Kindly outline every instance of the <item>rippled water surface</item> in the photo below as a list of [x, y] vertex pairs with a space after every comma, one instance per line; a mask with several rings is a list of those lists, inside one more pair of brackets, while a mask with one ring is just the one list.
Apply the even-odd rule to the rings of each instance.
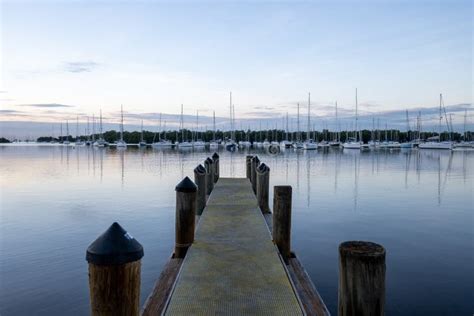
[[[302, 261], [331, 312], [336, 316], [338, 275], [337, 248], [339, 243], [346, 240], [370, 240], [383, 244], [387, 250], [387, 315], [471, 315], [474, 310], [473, 205], [474, 151], [386, 151], [358, 152], [332, 149], [328, 151], [298, 152], [291, 150], [272, 155], [257, 150], [260, 159], [271, 167], [270, 185], [289, 184], [293, 186], [293, 248]], [[1, 234], [1, 270], [0, 315], [85, 315], [89, 313], [87, 267], [85, 252], [88, 245], [114, 221], [118, 222], [143, 244], [145, 251], [142, 272], [142, 303], [150, 291], [172, 250], [174, 239], [174, 186], [186, 175], [191, 176], [194, 167], [212, 153], [204, 151], [146, 150], [131, 149], [125, 150], [47, 146], [1, 146], [0, 150]], [[234, 153], [220, 152], [222, 176], [245, 177], [245, 150]]]

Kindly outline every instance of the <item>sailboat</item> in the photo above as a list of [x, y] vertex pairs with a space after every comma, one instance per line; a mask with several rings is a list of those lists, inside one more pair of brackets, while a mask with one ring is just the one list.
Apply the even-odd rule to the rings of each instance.
[[302, 142], [301, 141], [300, 124], [299, 117], [299, 103], [297, 103], [297, 125], [296, 140], [293, 144], [293, 148], [298, 149], [303, 149], [304, 147]]
[[286, 114], [286, 125], [285, 136], [285, 140], [282, 140], [280, 143], [280, 147], [284, 148], [288, 148], [292, 147], [292, 143], [288, 140], [288, 135], [289, 131], [288, 120], [289, 122], [288, 111]]
[[467, 110], [465, 110], [464, 119], [464, 127], [463, 140], [455, 145], [456, 148], [469, 148], [474, 147], [474, 143], [468, 139], [468, 133], [466, 129], [467, 121]]
[[226, 142], [225, 146], [226, 150], [233, 151], [235, 151], [237, 148], [237, 144], [235, 143], [234, 118], [235, 114], [232, 102], [232, 92], [230, 92], [230, 139]]
[[63, 142], [64, 145], [69, 145], [70, 143], [69, 139], [69, 135], [68, 120], [66, 120], [66, 138]]
[[310, 93], [308, 93], [308, 106], [307, 125], [307, 134], [306, 141], [303, 146], [304, 149], [307, 150], [315, 150], [318, 148], [318, 144], [312, 140], [310, 135], [311, 133], [310, 110]]
[[348, 149], [361, 149], [361, 141], [358, 141], [358, 133], [359, 135], [358, 127], [357, 122], [358, 124], [358, 109], [357, 92], [357, 88], [356, 91], [356, 96], [355, 101], [356, 105], [355, 114], [355, 137], [349, 137], [343, 145], [343, 148]]
[[210, 148], [218, 148], [219, 144], [216, 139], [216, 128], [215, 115], [215, 111], [213, 111], [213, 138], [209, 144]]
[[127, 147], [127, 143], [124, 141], [123, 136], [123, 107], [121, 104], [121, 116], [120, 133], [120, 138], [116, 143], [116, 147], [119, 148], [125, 148]]
[[87, 139], [85, 143], [86, 146], [90, 146], [92, 144], [91, 139], [90, 131], [89, 116], [87, 116], [87, 127], [86, 131]]
[[184, 118], [183, 109], [183, 105], [181, 105], [181, 120], [180, 124], [181, 134], [181, 142], [178, 142], [177, 147], [181, 149], [182, 148], [192, 148], [193, 146], [193, 144], [191, 142], [187, 141], [184, 140], [185, 133], [184, 128]]
[[454, 147], [451, 141], [441, 141], [441, 128], [443, 116], [442, 111], [442, 104], [443, 100], [442, 98], [442, 94], [440, 94], [439, 113], [438, 135], [439, 136], [435, 136], [428, 138], [428, 142], [420, 143], [418, 147], [421, 149], [439, 149], [450, 150]]
[[[102, 117], [102, 110], [100, 110], [99, 130], [99, 138], [98, 140], [94, 142], [94, 146], [99, 147], [105, 147], [107, 144], [108, 143], [104, 140], [103, 135]], [[95, 130], [94, 133], [95, 135]]]
[[406, 117], [407, 129], [407, 133], [408, 141], [401, 143], [400, 146], [402, 148], [409, 149], [413, 148], [413, 141], [412, 143], [410, 136], [409, 138], [410, 130], [410, 126], [409, 119], [408, 110], [406, 110]]
[[141, 131], [140, 138], [139, 147], [146, 147], [147, 145], [146, 141], [144, 141], [144, 134], [143, 123], [143, 119], [141, 122]]
[[[165, 139], [163, 139], [161, 138], [162, 128], [162, 113], [160, 113], [159, 126], [159, 132], [155, 133], [152, 145], [152, 147], [159, 148], [171, 148], [173, 144], [172, 143], [171, 141], [167, 140], [166, 139], [166, 121], [164, 131]], [[155, 142], [155, 140], [156, 134], [158, 134], [158, 142]]]
[[85, 144], [81, 139], [80, 141], [79, 134], [79, 119], [77, 115], [76, 124], [76, 136], [75, 145], [78, 146], [84, 146]]
[[200, 139], [199, 136], [199, 111], [197, 111], [196, 118], [196, 129], [195, 136], [196, 140], [194, 141], [193, 142], [193, 147], [196, 148], [204, 148], [205, 146], [205, 142]]
[[335, 109], [336, 127], [337, 131], [334, 135], [334, 136], [333, 140], [329, 142], [329, 146], [339, 146], [341, 145], [340, 140], [340, 131], [338, 119], [338, 109], [337, 100], [335, 103]]

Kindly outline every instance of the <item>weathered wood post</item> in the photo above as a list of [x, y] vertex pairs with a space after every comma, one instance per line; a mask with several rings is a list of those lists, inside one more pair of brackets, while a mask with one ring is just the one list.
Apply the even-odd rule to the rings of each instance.
[[251, 167], [253, 155], [247, 155], [246, 158], [246, 178], [250, 180], [251, 180]]
[[339, 278], [338, 301], [338, 316], [368, 315], [369, 316], [384, 315], [385, 295], [385, 251], [384, 247], [376, 243], [361, 241], [348, 241], [340, 244], [339, 249]]
[[251, 161], [251, 178], [252, 188], [255, 194], [256, 194], [257, 190], [256, 192], [256, 171], [260, 163], [258, 156], [254, 156]]
[[292, 186], [284, 186], [274, 186], [273, 209], [273, 219], [272, 234], [274, 243], [276, 244], [286, 264], [291, 256], [291, 224], [292, 202]]
[[218, 181], [220, 174], [219, 157], [219, 155], [215, 152], [212, 157], [214, 165], [214, 182], [216, 183]]
[[197, 195], [197, 186], [186, 176], [176, 187], [176, 216], [175, 239], [175, 250], [174, 254], [175, 258], [184, 258], [188, 249], [194, 241], [196, 207]]
[[211, 158], [207, 158], [205, 161], [206, 179], [206, 194], [208, 197], [211, 193], [213, 189], [214, 185], [214, 165], [213, 167], [214, 162]]
[[[197, 215], [201, 215], [206, 205], [206, 196], [207, 182], [208, 180], [206, 174], [206, 170], [200, 163], [194, 170], [194, 177], [195, 181], [194, 181], [197, 186], [197, 202], [196, 211]], [[213, 181], [212, 179], [211, 182]]]
[[256, 170], [256, 192], [258, 203], [262, 213], [270, 213], [269, 202], [269, 186], [270, 168], [263, 162]]
[[88, 247], [86, 254], [86, 259], [89, 264], [89, 281], [91, 312], [93, 316], [104, 315], [108, 316], [117, 315], [139, 315], [141, 259], [144, 254], [142, 245], [121, 227], [118, 223], [114, 222], [111, 226]]

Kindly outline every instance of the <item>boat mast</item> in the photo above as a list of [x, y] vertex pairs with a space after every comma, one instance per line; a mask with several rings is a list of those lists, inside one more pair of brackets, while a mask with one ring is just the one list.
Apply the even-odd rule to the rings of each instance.
[[297, 141], [300, 142], [301, 140], [300, 133], [300, 129], [299, 114], [300, 110], [299, 112], [299, 103], [297, 103]]
[[160, 143], [161, 141], [161, 134], [163, 129], [162, 128], [162, 113], [160, 113], [159, 125], [158, 140]]
[[409, 117], [408, 110], [406, 110], [406, 115], [407, 131], [407, 135], [408, 141], [411, 141], [412, 139], [410, 136], [409, 138], [410, 134], [410, 128]]
[[335, 104], [336, 118], [336, 130], [337, 128], [336, 141], [339, 142], [340, 140], [340, 128], [338, 120], [338, 105], [336, 100]]
[[87, 132], [86, 132], [88, 136], [88, 140], [90, 141], [91, 140], [90, 129], [89, 116], [87, 116]]
[[60, 134], [59, 141], [62, 142], [63, 140], [63, 136], [62, 121], [60, 124]]
[[92, 119], [92, 141], [95, 142], [95, 114], [93, 114]]
[[230, 139], [232, 142], [233, 138], [233, 118], [232, 101], [232, 93], [230, 90], [230, 101], [229, 106], [230, 116]]
[[467, 109], [465, 109], [464, 120], [464, 140], [466, 143], [467, 139], [466, 129], [467, 119]]
[[311, 127], [310, 118], [310, 93], [308, 93], [308, 109], [307, 126], [307, 141], [309, 141], [311, 137], [310, 132]]
[[68, 124], [68, 120], [66, 120], [66, 140], [69, 141], [69, 133]]
[[288, 137], [289, 129], [288, 122], [289, 120], [288, 113], [287, 111], [286, 120], [286, 141], [288, 141]]
[[140, 142], [143, 142], [143, 119], [141, 122], [141, 137]]
[[442, 99], [442, 94], [440, 93], [439, 110], [439, 118], [438, 135], [438, 141], [441, 142], [441, 133], [442, 111], [441, 103]]
[[355, 141], [357, 141], [358, 135], [358, 100], [357, 89], [356, 87], [356, 92], [355, 99], [356, 105], [355, 122]]
[[76, 142], [78, 141], [79, 135], [79, 118], [77, 115], [76, 122]]
[[103, 138], [103, 134], [102, 119], [102, 111], [100, 108], [100, 127], [99, 125], [100, 131], [100, 140], [104, 139]]
[[195, 136], [197, 142], [199, 135], [199, 133], [198, 135], [199, 131], [199, 112], [197, 109], [196, 114], [196, 129]]
[[183, 104], [181, 104], [181, 116], [180, 123], [182, 138], [182, 142], [184, 142], [184, 125], [183, 110]]
[[216, 139], [216, 131], [215, 116], [215, 111], [213, 111], [213, 141], [217, 140]]

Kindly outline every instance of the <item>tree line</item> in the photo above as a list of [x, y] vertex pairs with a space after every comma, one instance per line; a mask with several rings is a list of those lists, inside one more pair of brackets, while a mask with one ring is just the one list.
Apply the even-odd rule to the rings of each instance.
[[[168, 131], [159, 133], [148, 131], [143, 131], [143, 140], [147, 143], [152, 143], [160, 140], [179, 141], [190, 141], [198, 139], [205, 141], [230, 139], [231, 135], [230, 131], [216, 131], [215, 136], [213, 131], [196, 132], [186, 129], [182, 131]], [[287, 133], [283, 130], [272, 129], [259, 131], [241, 130], [234, 131], [235, 141], [249, 141], [251, 142], [269, 140], [267, 141], [280, 141], [284, 140], [297, 141], [295, 140], [303, 141], [307, 140], [307, 132], [293, 132]], [[363, 142], [367, 142], [371, 140], [406, 142], [418, 138], [418, 131], [412, 131], [386, 130], [373, 131], [364, 129], [359, 132]], [[310, 133], [310, 138], [318, 142], [324, 140], [329, 141], [338, 139], [342, 142], [346, 141], [349, 137], [355, 137], [354, 131], [342, 131], [339, 133], [324, 130]], [[58, 137], [44, 136], [37, 138], [37, 142], [66, 141], [64, 140], [75, 141], [79, 140], [84, 141], [95, 139], [99, 139], [99, 134], [93, 135], [82, 135], [76, 138], [70, 135]], [[441, 133], [441, 140], [454, 140], [452, 141], [472, 140], [473, 132], [470, 131], [466, 133], [466, 140], [463, 134], [455, 132], [452, 133], [446, 132]], [[141, 140], [141, 132], [137, 131], [132, 132], [124, 131], [123, 136], [124, 141], [128, 143], [139, 143]], [[108, 143], [113, 143], [120, 139], [119, 131], [111, 130], [103, 133], [103, 137]], [[435, 132], [422, 132], [419, 138], [424, 139], [439, 135]]]

